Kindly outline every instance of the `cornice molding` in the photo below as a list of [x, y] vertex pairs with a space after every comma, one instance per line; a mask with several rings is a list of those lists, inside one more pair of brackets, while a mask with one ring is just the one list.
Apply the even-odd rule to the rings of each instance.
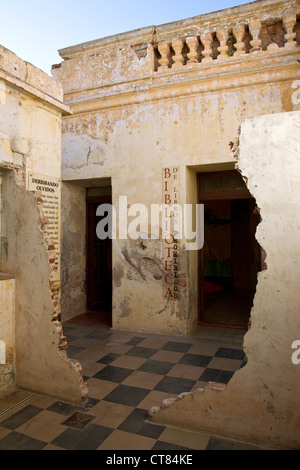
[[291, 52], [280, 53], [285, 58], [278, 63], [274, 56], [278, 57], [278, 53], [261, 57], [251, 57], [230, 63], [230, 67], [226, 64], [219, 64], [211, 66], [202, 66], [197, 70], [190, 68], [180, 72], [170, 72], [163, 74], [156, 74], [134, 80], [121, 82], [110, 86], [96, 87], [91, 89], [74, 91], [65, 94], [65, 101], [71, 108], [74, 114], [79, 114], [99, 111], [108, 109], [119, 108], [154, 102], [162, 100], [179, 99], [200, 94], [217, 92], [227, 90], [276, 83], [300, 78], [300, 49]]
[[7, 85], [14, 88], [18, 90], [22, 93], [35, 99], [53, 108], [61, 115], [66, 116], [72, 114], [71, 108], [66, 104], [58, 100], [44, 92], [16, 77], [1, 68], [0, 69], [0, 80], [2, 79]]

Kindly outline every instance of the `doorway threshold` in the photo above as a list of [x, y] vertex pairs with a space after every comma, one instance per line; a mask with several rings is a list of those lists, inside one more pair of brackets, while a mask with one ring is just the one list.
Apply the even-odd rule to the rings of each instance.
[[69, 323], [87, 326], [103, 328], [112, 328], [112, 316], [111, 312], [95, 311], [87, 311], [68, 320]]
[[248, 327], [247, 326], [228, 324], [217, 323], [213, 323], [202, 321], [197, 322], [198, 326], [214, 327], [219, 328], [226, 328], [243, 330], [247, 331], [248, 329]]

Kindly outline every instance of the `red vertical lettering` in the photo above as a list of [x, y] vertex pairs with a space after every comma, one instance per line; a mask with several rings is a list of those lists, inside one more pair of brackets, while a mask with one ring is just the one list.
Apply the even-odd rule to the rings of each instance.
[[165, 168], [164, 170], [165, 176], [165, 178], [170, 178], [171, 177], [171, 173], [169, 168]]
[[171, 199], [169, 194], [165, 194], [165, 204], [171, 204]]
[[169, 289], [168, 287], [166, 294], [165, 293], [165, 298], [168, 297], [174, 298], [173, 297], [170, 287]]
[[172, 265], [171, 261], [167, 260], [165, 260], [165, 271], [171, 271]]
[[166, 257], [170, 258], [171, 256], [171, 254], [170, 253], [173, 248], [171, 247], [164, 247], [165, 250], [168, 250], [168, 256]]

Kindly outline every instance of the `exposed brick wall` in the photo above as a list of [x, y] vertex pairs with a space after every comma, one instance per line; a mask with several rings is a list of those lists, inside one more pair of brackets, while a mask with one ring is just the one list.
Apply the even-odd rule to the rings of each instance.
[[285, 38], [284, 40], [285, 31], [281, 20], [276, 20], [278, 21], [274, 21], [267, 23], [263, 23], [261, 29], [259, 37], [262, 42], [262, 50], [267, 50], [267, 48], [270, 44], [275, 43], [280, 47], [284, 47]]

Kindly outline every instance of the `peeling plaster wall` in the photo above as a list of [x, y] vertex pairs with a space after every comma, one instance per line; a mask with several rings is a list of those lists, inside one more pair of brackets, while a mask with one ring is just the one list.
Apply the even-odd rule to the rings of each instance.
[[267, 270], [259, 272], [257, 289], [251, 314], [251, 328], [244, 337], [244, 348], [248, 362], [243, 368], [236, 372], [224, 390], [216, 384], [190, 394], [183, 394], [178, 400], [166, 402], [161, 408], [153, 408], [150, 412], [153, 421], [208, 431], [259, 444], [267, 448], [300, 449], [299, 431], [300, 419], [298, 400], [300, 391], [299, 366], [292, 362], [292, 343], [300, 337], [299, 309], [300, 305], [300, 267], [299, 263], [300, 253], [299, 245], [300, 233], [299, 205], [300, 199], [298, 180], [299, 170], [299, 144], [300, 111], [263, 116], [246, 120], [242, 125], [240, 140], [238, 166], [244, 176], [248, 178], [248, 185], [260, 208], [262, 220], [257, 229], [257, 239], [267, 254]]
[[[83, 383], [80, 364], [67, 358], [67, 344], [60, 320], [60, 187], [61, 165], [61, 122], [62, 114], [70, 113], [70, 109], [62, 103], [63, 94], [61, 85], [42, 71], [23, 61], [10, 51], [0, 45], [0, 170], [2, 175], [1, 190], [1, 229], [0, 296], [5, 295], [6, 302], [10, 299], [9, 307], [0, 309], [1, 316], [0, 325], [11, 325], [11, 329], [1, 327], [0, 339], [6, 343], [7, 358], [6, 369], [11, 366], [14, 379], [13, 385], [80, 403], [88, 391]], [[56, 185], [57, 191], [52, 193], [53, 186], [40, 183], [38, 187], [30, 186], [34, 178], [40, 181], [49, 180]], [[50, 195], [53, 199], [47, 199], [46, 194]], [[5, 391], [0, 385], [0, 393]], [[12, 278], [9, 284], [7, 278]], [[51, 229], [51, 222], [55, 229]]]
[[8, 272], [14, 273], [16, 277], [15, 316], [16, 383], [18, 387], [67, 399], [78, 403], [82, 399], [79, 379], [75, 369], [75, 364], [67, 358], [65, 351], [60, 351], [61, 336], [59, 323], [53, 318], [53, 305], [49, 283], [51, 268], [49, 264], [47, 250], [42, 230], [38, 229], [41, 219], [35, 196], [16, 185], [13, 172], [9, 172], [3, 177], [5, 188], [3, 199], [3, 233], [8, 237], [8, 247], [7, 256], [3, 267]]
[[[296, 20], [297, 1], [263, 0], [227, 10], [152, 28], [147, 28], [64, 49], [60, 53], [64, 61], [53, 69], [54, 76], [63, 83], [65, 102], [73, 109], [73, 116], [64, 117], [62, 143], [62, 177], [64, 181], [89, 181], [95, 178], [112, 178], [113, 204], [117, 210], [119, 196], [127, 196], [129, 205], [142, 202], [149, 210], [151, 204], [163, 204], [162, 172], [165, 167], [178, 167], [180, 172], [180, 203], [196, 202], [196, 173], [203, 171], [235, 167], [235, 160], [227, 145], [238, 136], [240, 125], [245, 119], [266, 114], [288, 112], [299, 109], [299, 104], [292, 99], [295, 93], [294, 83], [299, 77], [299, 47], [294, 42], [283, 48], [273, 46], [263, 53], [259, 47], [250, 54], [244, 53], [211, 61], [155, 70], [155, 56], [157, 45], [197, 35], [205, 39], [206, 31], [217, 31], [224, 47], [224, 27], [257, 24], [270, 18], [285, 17], [292, 27]], [[153, 273], [153, 269], [163, 272], [163, 243], [151, 239], [144, 247], [138, 242], [116, 240], [113, 245], [113, 327], [176, 334], [188, 334], [197, 322], [197, 253], [181, 250], [181, 261], [186, 280], [179, 302], [167, 301], [164, 297], [162, 277]], [[69, 270], [79, 259], [71, 253], [65, 260], [64, 269]], [[65, 291], [64, 304], [67, 312], [74, 301]], [[83, 241], [78, 233], [80, 254], [84, 251]], [[145, 46], [140, 57], [136, 52], [140, 44]]]
[[86, 308], [86, 295], [85, 291], [86, 269], [86, 260], [85, 256], [86, 250], [86, 189], [75, 184], [67, 183], [62, 183], [62, 218], [64, 222], [62, 228], [62, 244], [61, 267], [61, 308], [63, 316], [63, 321], [84, 312]]
[[0, 375], [0, 396], [3, 394], [8, 394], [14, 388], [15, 384], [16, 357], [15, 344], [15, 280], [12, 276], [6, 275], [0, 273], [0, 338], [1, 346]]
[[[11, 276], [2, 274], [1, 278], [0, 289], [1, 302], [0, 303], [1, 308], [0, 313], [0, 322], [1, 340], [5, 340], [5, 361], [1, 362], [4, 363], [11, 364], [14, 369], [15, 367], [15, 279]], [[8, 314], [5, 312], [9, 312]]]
[[61, 115], [69, 112], [69, 108], [62, 103], [63, 96], [61, 85], [56, 81], [40, 70], [28, 63], [23, 61], [9, 50], [0, 45], [0, 161], [2, 166], [14, 168], [18, 177], [18, 183], [25, 188], [27, 181], [27, 175], [30, 171], [54, 177], [60, 177], [61, 169]]
[[[72, 90], [93, 88], [95, 84], [103, 86], [125, 81], [142, 77], [152, 71], [153, 52], [150, 46], [155, 40], [155, 27], [147, 27], [142, 29], [105, 38], [101, 40], [88, 43], [72, 52], [67, 48], [59, 53], [73, 60], [64, 62], [62, 82], [64, 87], [71, 88]], [[88, 49], [86, 54], [80, 54], [86, 48]], [[61, 66], [59, 63], [54, 70]]]
[[[282, 97], [292, 96], [291, 81], [275, 85], [258, 86], [250, 90], [246, 87], [229, 91], [196, 96], [179, 100], [166, 101], [110, 111], [95, 112], [66, 118], [63, 125], [63, 178], [73, 180], [112, 177], [113, 203], [118, 209], [118, 197], [124, 195], [128, 197], [128, 204], [143, 203], [149, 210], [151, 203], [159, 204], [163, 203], [162, 190], [162, 167], [179, 166], [181, 182], [181, 202], [196, 201], [196, 171], [209, 164], [231, 163], [234, 168], [235, 161], [228, 152], [228, 143], [237, 135], [242, 117], [257, 115], [266, 112], [279, 112], [283, 110]], [[190, 281], [190, 293], [186, 299], [187, 303], [179, 305], [164, 301], [161, 282], [150, 275], [145, 277], [132, 265], [140, 262], [141, 257], [152, 258], [163, 272], [162, 245], [150, 239], [145, 250], [141, 250], [137, 243], [135, 248], [129, 243], [126, 249], [129, 257], [124, 256], [124, 242], [116, 240], [114, 244], [113, 259], [114, 273], [123, 273], [113, 278], [113, 319], [115, 327], [180, 334], [187, 334], [194, 325], [197, 317], [196, 283], [197, 275], [197, 255], [192, 252], [182, 255]], [[64, 269], [73, 270], [78, 263], [81, 267], [84, 250], [83, 229], [73, 236], [73, 242], [78, 248], [64, 258]], [[65, 290], [64, 304], [67, 312], [71, 310], [75, 298]], [[75, 208], [72, 214], [76, 220], [81, 217], [82, 200], [77, 209], [70, 199], [68, 204]], [[77, 298], [81, 303], [83, 285]], [[153, 300], [153, 291], [160, 293]], [[68, 217], [62, 225], [69, 224]], [[186, 167], [192, 172], [187, 176]], [[194, 266], [191, 273], [189, 263]], [[291, 98], [288, 107], [292, 109]]]

